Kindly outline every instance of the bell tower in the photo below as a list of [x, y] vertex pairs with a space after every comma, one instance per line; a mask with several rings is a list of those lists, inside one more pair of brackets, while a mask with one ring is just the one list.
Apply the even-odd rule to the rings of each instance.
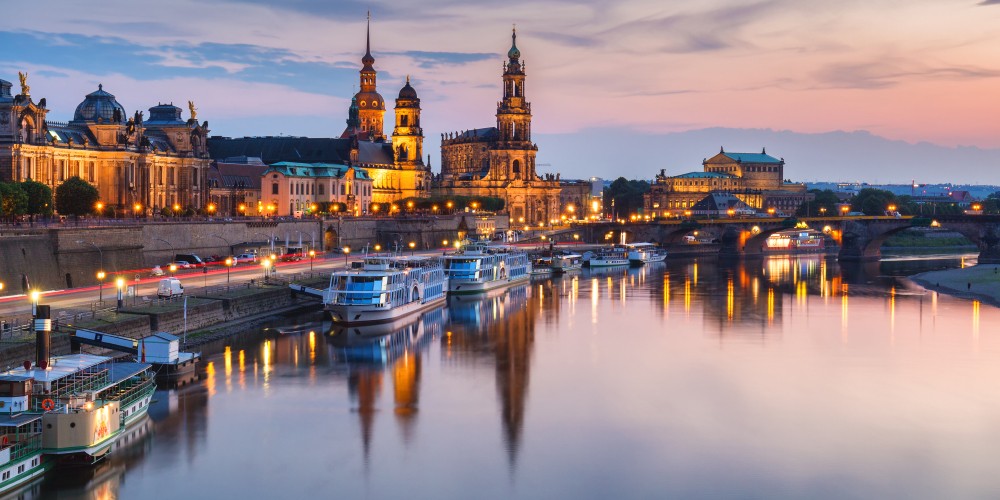
[[531, 107], [525, 97], [525, 64], [520, 60], [521, 54], [516, 45], [516, 28], [512, 32], [512, 45], [507, 55], [508, 59], [503, 66], [503, 100], [498, 102], [496, 116], [499, 141], [492, 164], [494, 165], [493, 174], [499, 177], [514, 180], [532, 180], [536, 179], [535, 166], [535, 154], [537, 149], [531, 140]]
[[410, 84], [409, 76], [407, 76], [406, 82], [400, 91], [395, 105], [395, 125], [392, 137], [392, 143], [396, 162], [405, 168], [419, 166], [423, 166], [423, 159], [422, 144], [423, 140], [422, 129], [420, 122], [420, 101], [416, 92]]
[[385, 105], [383, 97], [376, 90], [376, 71], [373, 66], [375, 59], [371, 54], [370, 45], [370, 12], [368, 18], [368, 25], [366, 33], [366, 52], [362, 59], [363, 66], [360, 72], [360, 90], [355, 96], [359, 110], [358, 115], [359, 129], [366, 138], [373, 141], [385, 141], [384, 126]]

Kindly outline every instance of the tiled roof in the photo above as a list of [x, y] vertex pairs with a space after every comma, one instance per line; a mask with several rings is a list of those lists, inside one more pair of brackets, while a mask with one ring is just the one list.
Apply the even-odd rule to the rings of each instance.
[[724, 152], [723, 154], [735, 161], [743, 163], [773, 163], [775, 164], [782, 163], [782, 161], [767, 154], [757, 153], [742, 153]]
[[711, 172], [691, 172], [683, 174], [672, 177], [675, 178], [734, 178], [735, 176], [730, 174]]

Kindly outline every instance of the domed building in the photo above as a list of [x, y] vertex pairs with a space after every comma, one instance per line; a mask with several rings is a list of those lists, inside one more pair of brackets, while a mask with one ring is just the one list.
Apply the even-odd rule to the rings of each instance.
[[21, 93], [11, 96], [12, 83], [0, 80], [0, 181], [35, 180], [55, 188], [67, 179], [77, 176], [94, 185], [99, 190], [101, 203], [120, 215], [149, 214], [176, 204], [187, 208], [202, 209], [206, 199], [205, 178], [209, 162], [206, 145], [208, 130], [207, 122], [200, 125], [194, 118], [195, 107], [190, 103], [192, 118], [181, 120], [181, 109], [171, 105], [159, 105], [150, 109], [150, 120], [145, 121], [141, 111], [128, 116], [124, 106], [99, 84], [97, 90], [88, 94], [76, 108], [69, 123], [48, 120], [46, 98], [35, 102], [31, 97], [26, 75], [21, 74]]
[[377, 73], [371, 49], [370, 22], [366, 37], [366, 51], [361, 60], [360, 91], [355, 94], [348, 109], [347, 126], [337, 138], [274, 137], [210, 138], [209, 149], [212, 157], [221, 163], [245, 157], [259, 157], [267, 166], [281, 163], [296, 164], [301, 172], [312, 171], [304, 168], [310, 166], [320, 170], [341, 166], [364, 170], [360, 173], [371, 179], [370, 192], [326, 191], [312, 175], [268, 177], [260, 205], [278, 207], [273, 215], [288, 215], [307, 211], [313, 204], [334, 202], [346, 204], [350, 212], [358, 214], [368, 213], [370, 203], [383, 204], [411, 197], [426, 197], [430, 194], [431, 178], [430, 167], [423, 162], [423, 134], [420, 122], [420, 100], [408, 76], [398, 95], [395, 105], [395, 123], [391, 139], [386, 137], [384, 129], [386, 102], [377, 89]]

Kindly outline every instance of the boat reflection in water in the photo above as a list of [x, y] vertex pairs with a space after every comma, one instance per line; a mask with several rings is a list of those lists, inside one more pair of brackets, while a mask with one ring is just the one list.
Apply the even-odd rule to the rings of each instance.
[[363, 449], [366, 463], [369, 458], [377, 408], [386, 372], [390, 372], [393, 384], [394, 413], [405, 443], [411, 441], [415, 428], [419, 399], [421, 372], [424, 361], [422, 354], [435, 338], [442, 335], [443, 327], [448, 315], [444, 306], [418, 315], [393, 322], [372, 325], [352, 326], [333, 324], [328, 332], [328, 344], [334, 363], [346, 365], [349, 391], [359, 416]]
[[[457, 364], [472, 363], [476, 364], [491, 357], [494, 365], [501, 420], [508, 459], [511, 465], [515, 465], [523, 434], [535, 324], [542, 306], [540, 301], [531, 299], [533, 290], [553, 290], [551, 280], [544, 283], [517, 286], [498, 293], [491, 293], [484, 296], [449, 296], [448, 305], [451, 322], [448, 330], [442, 340], [443, 358]], [[555, 298], [555, 293], [548, 293], [549, 297]]]

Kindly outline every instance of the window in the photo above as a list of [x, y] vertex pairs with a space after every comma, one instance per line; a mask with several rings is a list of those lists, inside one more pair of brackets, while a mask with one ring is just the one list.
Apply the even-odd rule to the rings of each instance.
[[275, 183], [272, 183], [272, 195], [277, 195], [279, 192], [279, 185], [276, 181]]
[[324, 195], [324, 185], [322, 184], [321, 183], [318, 187], [318, 194], [320, 195]]
[[340, 193], [341, 195], [345, 195], [345, 186], [346, 185], [342, 184], [340, 186]]
[[402, 115], [400, 118], [400, 125], [404, 127], [408, 126], [409, 119], [408, 115]]

